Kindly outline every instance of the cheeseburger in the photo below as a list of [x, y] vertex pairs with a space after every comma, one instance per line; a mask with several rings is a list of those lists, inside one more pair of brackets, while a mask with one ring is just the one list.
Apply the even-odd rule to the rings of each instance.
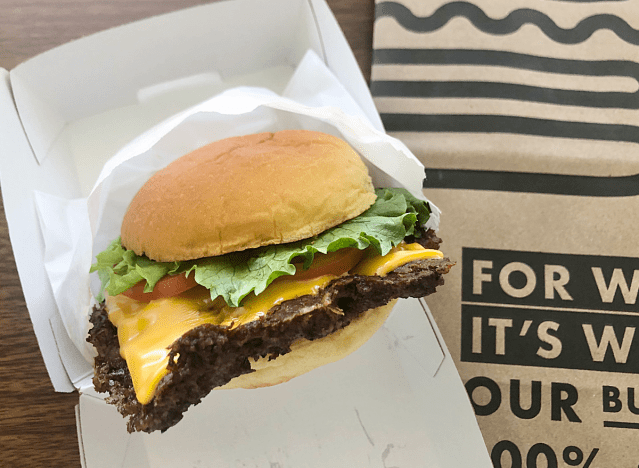
[[278, 384], [350, 354], [369, 339], [384, 322], [397, 298], [420, 297], [433, 293], [453, 264], [438, 251], [440, 238], [424, 227], [431, 213], [430, 205], [402, 189], [375, 189], [363, 160], [347, 143], [331, 135], [309, 131], [293, 130], [229, 138], [207, 145], [179, 158], [152, 176], [133, 198], [123, 219], [120, 236], [97, 257], [91, 271], [97, 271], [103, 284], [92, 314], [88, 340], [96, 349], [94, 385], [128, 419], [128, 431], [164, 431], [179, 422], [186, 410], [216, 388], [256, 388]]

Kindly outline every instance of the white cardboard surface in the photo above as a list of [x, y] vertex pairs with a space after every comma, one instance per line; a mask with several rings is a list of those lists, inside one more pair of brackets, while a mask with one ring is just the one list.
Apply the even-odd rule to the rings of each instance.
[[[43, 358], [55, 389], [68, 392], [73, 391], [74, 387], [65, 370], [53, 332], [51, 321], [59, 322], [60, 318], [53, 299], [53, 294], [48, 282], [43, 262], [44, 242], [40, 234], [36, 209], [32, 193], [34, 187], [66, 197], [73, 196], [72, 168], [57, 167], [55, 171], [50, 164], [38, 165], [25, 134], [13, 100], [9, 80], [9, 74], [0, 68], [0, 186], [2, 190], [4, 208], [8, 223], [9, 233], [20, 279], [29, 312]], [[84, 360], [84, 370], [79, 370], [78, 375], [92, 371]], [[66, 339], [62, 335], [60, 343]]]
[[[112, 109], [136, 105], [139, 91], [150, 86], [205, 73], [216, 73], [226, 80], [278, 65], [294, 66], [307, 48], [319, 49], [318, 35], [306, 32], [315, 30], [307, 3], [296, 0], [275, 0], [268, 2], [257, 2], [250, 0], [233, 0], [187, 9], [118, 27], [71, 42], [25, 62], [10, 72], [18, 109], [25, 118], [25, 129], [40, 161], [47, 157], [52, 144], [66, 123]], [[180, 109], [167, 107], [165, 116], [157, 116], [160, 120]], [[59, 92], [67, 88], [73, 92]]]
[[[153, 455], [165, 446], [165, 440], [154, 442], [154, 436], [123, 434], [124, 420], [86, 385], [90, 367], [66, 333], [69, 325], [61, 321], [43, 264], [45, 248], [35, 207], [35, 190], [66, 201], [86, 197], [104, 162], [124, 144], [160, 121], [211, 94], [238, 84], [264, 84], [278, 92], [308, 49], [318, 54], [330, 67], [376, 129], [382, 128], [360, 72], [327, 5], [321, 0], [275, 0], [267, 3], [254, 0], [233, 0], [190, 9], [107, 31], [66, 45], [25, 62], [10, 73], [0, 69], [0, 179], [12, 243], [29, 310], [48, 371], [57, 390], [71, 391], [74, 384], [81, 389], [79, 409], [79, 435], [84, 466], [169, 466]], [[361, 466], [338, 464], [316, 464], [319, 459], [330, 461], [346, 435], [358, 433], [361, 444], [352, 456], [365, 455], [369, 466], [491, 466], [470, 406], [447, 350], [440, 348], [436, 366], [422, 364], [416, 357], [427, 348], [430, 355], [441, 344], [437, 329], [428, 325], [418, 341], [406, 335], [415, 325], [397, 322], [395, 332], [390, 322], [367, 347], [378, 350], [398, 377], [366, 386], [362, 409], [356, 411], [357, 426], [351, 410], [344, 431], [316, 415], [317, 426], [305, 427], [311, 451], [292, 453], [293, 445], [277, 443], [261, 454], [246, 453], [244, 465], [235, 460], [231, 466], [266, 466], [267, 457], [283, 466]], [[185, 443], [201, 432], [188, 422], [219, 430], [218, 422], [231, 423], [235, 418], [198, 420], [206, 415], [208, 405], [202, 404], [174, 429], [185, 432]], [[332, 369], [328, 367], [291, 383], [289, 398], [283, 400], [288, 388], [264, 389], [284, 405], [304, 395], [300, 388]], [[206, 461], [217, 447], [228, 461], [239, 453], [215, 444], [209, 438], [192, 453], [197, 456], [206, 445]], [[416, 403], [397, 412], [390, 411], [397, 395], [394, 384], [402, 381], [400, 394]], [[358, 360], [371, 358], [365, 349], [360, 353], [335, 365], [348, 367]], [[244, 28], [251, 28], [250, 42], [228, 40]], [[105, 122], [125, 122], [113, 135], [104, 135]], [[368, 419], [400, 417], [393, 424], [369, 424]], [[226, 410], [215, 391], [212, 412]], [[264, 423], [279, 425], [279, 416], [264, 419]], [[247, 420], [235, 430], [252, 431]], [[321, 433], [330, 441], [323, 452]], [[241, 69], [233, 68], [233, 59], [242, 61]], [[229, 391], [225, 398], [245, 398]], [[180, 461], [186, 461], [187, 450], [181, 449]], [[124, 124], [135, 122], [135, 134]], [[115, 143], [101, 145], [109, 136]], [[406, 345], [421, 342], [422, 349]], [[157, 46], [164, 37], [168, 43]], [[313, 409], [306, 401], [303, 407]]]

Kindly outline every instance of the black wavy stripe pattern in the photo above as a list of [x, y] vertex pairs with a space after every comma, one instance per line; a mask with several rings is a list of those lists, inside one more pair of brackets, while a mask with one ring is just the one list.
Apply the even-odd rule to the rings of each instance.
[[638, 90], [634, 92], [610, 92], [571, 90], [550, 88], [499, 82], [459, 81], [430, 81], [374, 80], [371, 84], [371, 93], [377, 97], [384, 97], [460, 98], [467, 97], [518, 100], [576, 106], [607, 108], [639, 109], [639, 63], [625, 60], [600, 60], [596, 61], [552, 58], [504, 51], [463, 49], [376, 49], [373, 54], [373, 64], [463, 65], [497, 66], [567, 75], [632, 78], [638, 86]]
[[[488, 17], [479, 7], [466, 2], [453, 2], [442, 6], [429, 17], [416, 17], [407, 7], [395, 2], [381, 2], [376, 7], [376, 19], [391, 15], [406, 29], [422, 33], [435, 31], [457, 16], [465, 17], [478, 29], [488, 34], [505, 35], [516, 31], [525, 24], [534, 24], [550, 38], [559, 43], [574, 44], [584, 42], [598, 29], [609, 29], [627, 43], [639, 45], [639, 32], [631, 27], [622, 19], [613, 15], [596, 15], [583, 20], [571, 29], [560, 28], [546, 14], [530, 9], [515, 10], [503, 19], [496, 20]], [[495, 115], [461, 115], [395, 114], [381, 114], [386, 130], [400, 132], [462, 132], [507, 133], [555, 137], [639, 143], [639, 127], [620, 124], [603, 124]], [[639, 196], [639, 175], [616, 177], [593, 177], [551, 174], [434, 169], [426, 171], [428, 188], [441, 188], [504, 191], [604, 197]], [[440, 82], [374, 81], [371, 85], [373, 96], [412, 97], [484, 97], [498, 99], [510, 99], [589, 107], [639, 109], [639, 93], [574, 91], [501, 83], [473, 82]], [[592, 76], [630, 76], [639, 82], [639, 64], [631, 61], [592, 61], [556, 59], [501, 51], [421, 49], [376, 49], [374, 53], [374, 64], [452, 64], [497, 65], [556, 73]]]
[[375, 19], [388, 16], [395, 18], [404, 28], [416, 32], [431, 32], [441, 28], [454, 17], [463, 17], [470, 21], [474, 27], [485, 33], [495, 35], [504, 35], [513, 33], [526, 24], [534, 24], [548, 37], [556, 42], [564, 44], [576, 44], [586, 41], [596, 30], [607, 29], [613, 32], [621, 39], [633, 45], [639, 45], [639, 30], [635, 30], [621, 18], [608, 14], [599, 14], [583, 19], [574, 28], [568, 29], [559, 27], [553, 20], [543, 13], [532, 9], [521, 9], [515, 10], [502, 19], [494, 19], [489, 17], [477, 6], [467, 2], [452, 2], [443, 5], [428, 17], [417, 17], [405, 5], [390, 1], [377, 4], [375, 12]]

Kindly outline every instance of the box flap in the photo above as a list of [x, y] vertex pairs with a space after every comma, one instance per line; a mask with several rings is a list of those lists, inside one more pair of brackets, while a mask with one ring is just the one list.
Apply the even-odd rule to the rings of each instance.
[[370, 93], [369, 89], [353, 54], [340, 27], [330, 9], [324, 0], [311, 0], [318, 27], [321, 32], [322, 45], [326, 55], [326, 62], [329, 67], [347, 89], [359, 105], [366, 113], [372, 125], [379, 130], [383, 130], [383, 125]]
[[23, 129], [15, 107], [9, 83], [9, 73], [5, 70], [0, 68], [0, 156], [0, 184], [10, 237], [18, 271], [28, 309], [41, 352], [54, 387], [58, 391], [72, 391], [74, 388], [64, 368], [50, 323], [57, 314], [51, 289], [48, 282], [42, 261], [44, 249], [43, 240], [39, 234], [38, 221], [33, 196], [33, 186], [45, 187], [54, 192], [65, 192], [68, 186], [69, 174], [59, 174], [57, 181], [55, 173], [44, 168], [39, 168]]

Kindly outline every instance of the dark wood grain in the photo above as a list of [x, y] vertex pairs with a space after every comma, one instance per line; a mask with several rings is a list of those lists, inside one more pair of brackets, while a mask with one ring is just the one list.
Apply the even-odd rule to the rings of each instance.
[[[3, 207], [0, 199], [0, 467], [80, 467], [74, 408], [78, 398], [76, 393], [67, 394], [54, 392], [40, 353], [24, 299], [13, 256]], [[0, 67], [10, 69], [31, 57], [64, 43], [98, 31], [155, 15], [207, 2], [192, 0], [0, 0]], [[366, 79], [370, 76], [374, 0], [327, 0], [342, 28]]]

